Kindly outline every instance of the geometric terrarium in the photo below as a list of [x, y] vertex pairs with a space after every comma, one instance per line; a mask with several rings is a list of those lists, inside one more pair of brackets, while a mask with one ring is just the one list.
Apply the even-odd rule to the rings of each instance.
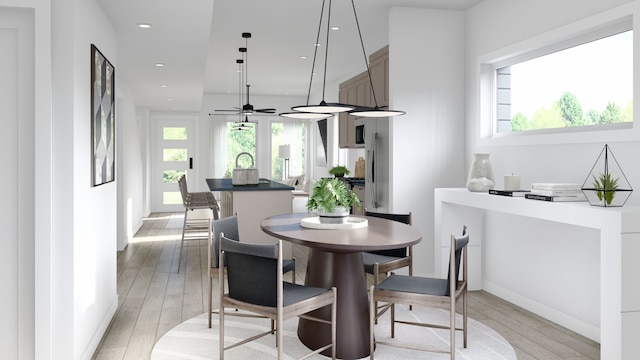
[[619, 207], [623, 206], [633, 191], [627, 179], [609, 147], [605, 145], [599, 156], [583, 184], [581, 189], [584, 194], [591, 205], [595, 206], [610, 207]]

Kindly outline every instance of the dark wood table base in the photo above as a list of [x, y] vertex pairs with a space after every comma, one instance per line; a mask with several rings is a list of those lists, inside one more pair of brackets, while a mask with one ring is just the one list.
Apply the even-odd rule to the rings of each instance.
[[[369, 307], [366, 278], [361, 252], [337, 253], [322, 251], [310, 248], [305, 285], [328, 288], [333, 286], [337, 287], [337, 357], [341, 359], [359, 359], [369, 356]], [[298, 336], [305, 345], [311, 349], [316, 349], [329, 343], [331, 333], [329, 325], [306, 320], [299, 319]], [[314, 315], [327, 320], [331, 319], [330, 306], [311, 313]], [[322, 355], [331, 356], [331, 350], [327, 350]]]

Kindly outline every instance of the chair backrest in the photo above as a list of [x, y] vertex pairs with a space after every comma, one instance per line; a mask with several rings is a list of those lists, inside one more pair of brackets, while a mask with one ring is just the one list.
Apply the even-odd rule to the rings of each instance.
[[186, 177], [187, 176], [183, 175], [179, 178], [178, 183], [179, 187], [182, 198], [183, 204], [185, 207], [188, 206], [188, 201], [189, 203], [188, 197], [188, 193], [186, 179]]
[[238, 220], [238, 214], [220, 219], [212, 220], [212, 226], [213, 248], [211, 249], [214, 253], [215, 259], [214, 267], [218, 267], [219, 263], [219, 248], [221, 233], [224, 233], [225, 237], [232, 240], [236, 241], [240, 241], [239, 233]]
[[278, 298], [278, 274], [282, 272], [279, 268], [279, 245], [242, 243], [228, 238], [224, 233], [220, 240], [220, 255], [227, 270], [228, 286], [228, 293], [230, 298], [258, 305], [276, 307]]
[[[372, 211], [365, 211], [365, 216], [377, 217], [395, 221], [407, 224], [412, 226], [412, 216], [411, 212], [405, 214], [370, 212]], [[407, 247], [402, 247], [404, 248], [386, 250], [372, 251], [372, 253], [385, 256], [398, 257], [407, 257]]]
[[[451, 248], [449, 265], [449, 269], [447, 277], [447, 287], [446, 296], [450, 296], [452, 290], [455, 292], [460, 276], [460, 267], [462, 261], [463, 263], [463, 270], [464, 272], [463, 277], [465, 281], [467, 280], [466, 271], [466, 261], [463, 261], [463, 251], [466, 258], [466, 247], [469, 241], [469, 236], [466, 225], [464, 226], [462, 235], [458, 237], [454, 235], [451, 236]], [[455, 277], [452, 282], [451, 279], [452, 265], [455, 270]]]

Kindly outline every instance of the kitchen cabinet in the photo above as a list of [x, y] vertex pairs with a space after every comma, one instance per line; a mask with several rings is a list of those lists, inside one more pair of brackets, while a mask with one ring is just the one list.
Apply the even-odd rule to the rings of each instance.
[[[370, 82], [366, 71], [344, 82], [339, 85], [339, 102], [354, 105], [369, 106], [370, 95]], [[350, 115], [345, 112], [339, 113], [339, 147], [344, 148], [351, 148], [355, 147], [355, 127], [354, 122], [357, 117]]]
[[[378, 107], [389, 106], [389, 89], [388, 85], [389, 73], [389, 50], [388, 45], [372, 54], [369, 59], [369, 64], [375, 97], [375, 100], [377, 100]], [[371, 106], [375, 106], [375, 102], [372, 93], [370, 101]]]
[[[373, 53], [369, 58], [369, 66], [371, 74], [371, 79], [369, 79], [369, 72], [365, 71], [339, 84], [339, 102], [362, 106], [373, 107], [376, 105], [376, 100], [379, 107], [388, 106], [389, 101], [388, 84], [388, 70], [389, 66], [388, 57], [388, 45]], [[339, 136], [338, 143], [340, 148], [352, 148], [356, 147], [355, 140], [355, 126], [354, 122], [357, 117], [352, 116], [347, 113], [339, 113]], [[371, 87], [372, 82], [375, 93], [375, 101], [372, 94]]]

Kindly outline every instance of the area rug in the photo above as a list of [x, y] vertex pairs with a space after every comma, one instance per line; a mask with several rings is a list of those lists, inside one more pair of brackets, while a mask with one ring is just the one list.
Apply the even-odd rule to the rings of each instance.
[[[167, 332], [154, 346], [151, 356], [151, 360], [199, 359], [218, 359], [218, 329], [217, 314], [213, 315], [212, 329], [208, 328], [207, 314], [205, 313], [188, 320]], [[491, 360], [508, 360], [517, 358], [515, 351], [503, 337], [487, 326], [469, 318], [468, 325], [468, 347], [463, 349], [461, 332], [457, 332], [456, 343], [456, 359]], [[449, 330], [410, 327], [399, 323], [396, 327], [396, 340], [427, 346], [433, 346], [446, 350], [449, 346]], [[247, 344], [225, 351], [225, 359], [276, 359], [275, 335], [265, 337]], [[225, 336], [228, 343], [253, 335], [269, 327], [269, 320], [234, 317], [225, 317]], [[410, 359], [449, 359], [449, 354], [430, 353], [380, 345], [375, 350], [375, 358], [383, 360]], [[442, 324], [448, 324], [448, 312], [440, 309], [416, 307], [410, 312], [408, 308], [397, 305], [396, 318]], [[298, 320], [294, 318], [286, 321], [284, 325], [284, 359], [295, 359], [309, 351], [298, 339], [296, 331]], [[379, 321], [375, 328], [376, 340], [390, 340], [390, 328], [389, 315], [385, 314]], [[311, 359], [328, 359], [319, 354]], [[458, 313], [459, 324], [463, 321]]]

